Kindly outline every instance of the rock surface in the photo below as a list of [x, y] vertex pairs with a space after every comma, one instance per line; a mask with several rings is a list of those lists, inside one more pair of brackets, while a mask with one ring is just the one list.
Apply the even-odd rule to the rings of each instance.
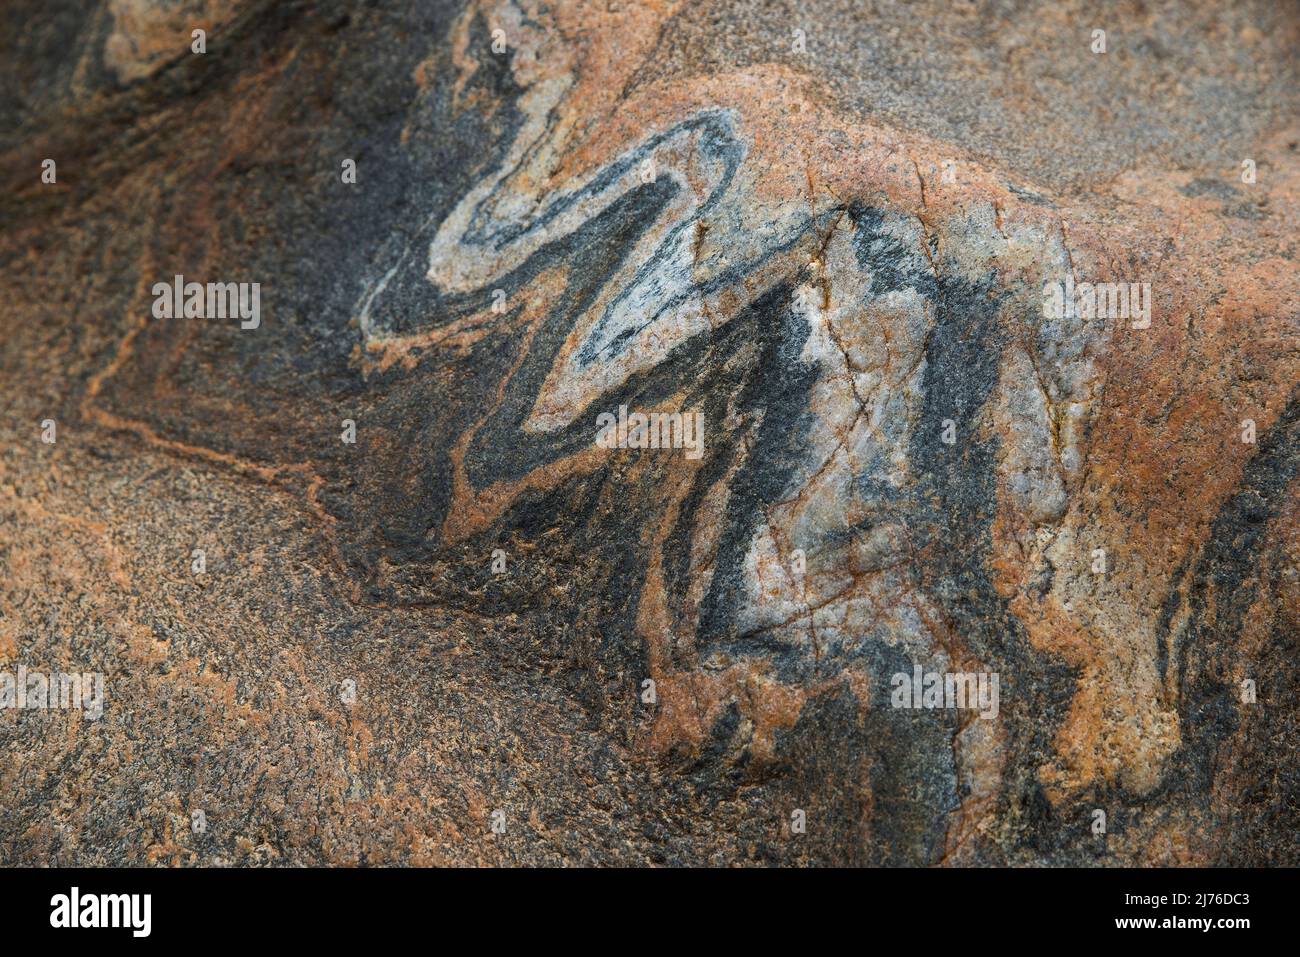
[[[0, 11], [0, 335], [0, 670], [102, 672], [104, 713], [0, 709], [0, 862], [12, 864], [1300, 864], [1300, 536], [1300, 320], [1296, 222], [1300, 212], [1299, 11], [1285, 4], [1043, 3], [1006, 15], [976, 4], [714, 3], [17, 2]], [[259, 282], [261, 322], [155, 317], [155, 283]], [[596, 416], [630, 411], [703, 414], [702, 448], [602, 448]], [[895, 675], [996, 674], [998, 709], [896, 708]], [[1049, 313], [1044, 284], [1147, 283], [1149, 320]]]

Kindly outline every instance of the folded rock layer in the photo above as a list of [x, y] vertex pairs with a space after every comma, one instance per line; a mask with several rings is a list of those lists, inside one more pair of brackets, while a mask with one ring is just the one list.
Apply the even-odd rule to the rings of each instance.
[[[101, 672], [104, 716], [0, 711], [0, 861], [69, 864], [1297, 864], [1300, 415], [1296, 10], [1272, 4], [1036, 4], [1003, 22], [970, 5], [497, 3], [380, 5], [117, 1], [9, 5], [0, 200], [5, 444], [0, 464], [0, 667]], [[157, 316], [157, 283], [258, 283], [260, 322]], [[607, 447], [598, 416], [699, 414], [694, 447]], [[997, 697], [982, 709], [898, 703], [930, 674], [996, 678]]]

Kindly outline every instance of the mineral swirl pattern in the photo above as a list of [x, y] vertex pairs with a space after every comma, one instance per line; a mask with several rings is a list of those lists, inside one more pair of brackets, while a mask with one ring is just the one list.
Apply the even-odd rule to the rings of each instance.
[[[1300, 198], [1294, 11], [1246, 3], [1215, 26], [1187, 10], [1185, 47], [1134, 13], [1105, 79], [1083, 72], [1066, 105], [1057, 70], [1092, 69], [1086, 31], [1059, 49], [1051, 17], [1011, 27], [1041, 84], [991, 99], [978, 64], [1002, 48], [959, 10], [927, 12], [951, 40], [956, 88], [930, 89], [924, 73], [895, 82], [855, 57], [887, 21], [845, 5], [534, 3], [524, 0], [409, 5], [131, 2], [105, 3], [77, 26], [41, 16], [10, 45], [42, 70], [42, 94], [0, 103], [14, 137], [0, 148], [6, 454], [0, 464], [0, 666], [84, 659], [107, 677], [103, 719], [62, 741], [0, 715], [0, 743], [20, 757], [0, 799], [0, 853], [9, 862], [53, 856], [65, 863], [1292, 864], [1299, 862], [1296, 655], [1300, 621], [1300, 284], [1295, 237]], [[177, 276], [260, 282], [261, 325], [154, 316], [150, 287]], [[699, 413], [701, 449], [602, 447], [598, 415]], [[141, 765], [120, 772], [115, 800], [95, 813], [73, 800], [76, 783], [128, 737]], [[1125, 147], [1040, 153], [1034, 136], [1060, 134], [1068, 106]], [[973, 676], [984, 710], [931, 704], [925, 676]], [[1208, 71], [1221, 88], [1177, 106], [1176, 69]], [[1221, 28], [1243, 52], [1203, 64], [1194, 38]], [[1153, 126], [1109, 111], [1118, 84], [1164, 120]], [[75, 841], [37, 821], [36, 804], [53, 798]], [[1201, 134], [1189, 108], [1236, 132], [1231, 146]], [[183, 821], [196, 801], [223, 827], [198, 836]], [[207, 24], [208, 52], [189, 52], [190, 22]], [[51, 67], [40, 51], [57, 40], [77, 51]], [[700, 39], [729, 16], [753, 30]], [[59, 157], [56, 184], [36, 178], [45, 156]], [[42, 446], [36, 424], [48, 418], [62, 431]], [[992, 125], [951, 126], [970, 107]], [[1173, 43], [1181, 68], [1146, 52]]]

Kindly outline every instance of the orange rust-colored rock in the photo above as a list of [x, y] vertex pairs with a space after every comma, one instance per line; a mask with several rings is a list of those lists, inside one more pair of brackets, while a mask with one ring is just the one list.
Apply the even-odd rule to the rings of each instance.
[[[912, 4], [874, 11], [843, 3], [549, 4], [154, 3], [114, 0], [78, 24], [22, 1], [3, 14], [6, 143], [0, 149], [4, 444], [0, 465], [0, 670], [96, 672], [105, 679], [104, 715], [0, 708], [0, 741], [15, 760], [0, 773], [0, 854], [5, 863], [1296, 864], [1300, 464], [1300, 126], [1294, 55], [1300, 16], [1284, 5], [1042, 3], [999, 23], [966, 5]], [[154, 318], [154, 285], [174, 278], [260, 285], [261, 322]], [[703, 416], [699, 448], [600, 444], [598, 415]], [[1053, 312], [1050, 290], [1121, 283], [1141, 315]], [[910, 693], [927, 675], [997, 678], [988, 711]], [[207, 53], [190, 52], [192, 29], [207, 30]]]

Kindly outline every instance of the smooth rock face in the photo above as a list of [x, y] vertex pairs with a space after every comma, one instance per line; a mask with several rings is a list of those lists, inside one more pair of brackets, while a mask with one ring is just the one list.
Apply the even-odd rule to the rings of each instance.
[[[0, 708], [0, 861], [12, 864], [1300, 864], [1300, 475], [1300, 129], [1295, 59], [1300, 13], [1286, 4], [1047, 4], [1006, 14], [971, 4], [390, 4], [40, 0], [0, 11], [0, 302], [0, 430], [0, 705], [5, 672], [100, 673], [104, 710]], [[259, 319], [157, 317], [158, 291], [183, 281], [260, 284]], [[654, 449], [601, 438], [603, 415], [671, 414]], [[928, 675], [970, 691], [969, 708], [924, 695]], [[1051, 308], [1085, 284], [1104, 284], [1097, 308]]]

